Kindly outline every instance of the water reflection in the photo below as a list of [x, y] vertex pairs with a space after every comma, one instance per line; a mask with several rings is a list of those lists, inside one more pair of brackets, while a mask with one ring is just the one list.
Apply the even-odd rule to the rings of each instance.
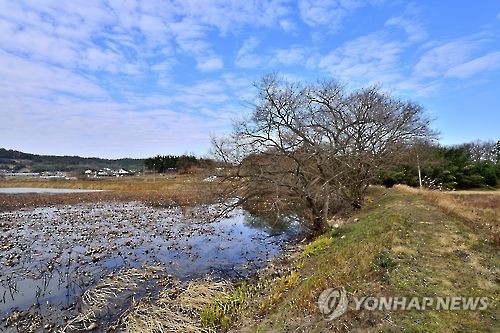
[[123, 204], [117, 203], [86, 204], [39, 208], [0, 213], [0, 317], [4, 317], [16, 309], [25, 310], [31, 307], [49, 306], [60, 311], [74, 311], [76, 297], [108, 275], [121, 269], [146, 265], [160, 266], [173, 278], [187, 280], [209, 274], [216, 277], [233, 278], [245, 277], [264, 265], [271, 257], [280, 253], [284, 243], [294, 237], [299, 230], [297, 224], [275, 218], [253, 216], [241, 209], [235, 210], [218, 222], [202, 223], [210, 220], [216, 210], [215, 206], [201, 206], [188, 210], [176, 207], [162, 208], [152, 208], [136, 202]]

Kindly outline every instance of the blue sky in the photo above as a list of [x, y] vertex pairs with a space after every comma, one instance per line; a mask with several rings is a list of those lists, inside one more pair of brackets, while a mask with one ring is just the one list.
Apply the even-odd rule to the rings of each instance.
[[208, 153], [210, 135], [228, 132], [232, 120], [250, 112], [248, 105], [255, 93], [251, 85], [264, 74], [277, 71], [289, 78], [304, 81], [333, 78], [339, 79], [353, 89], [369, 84], [379, 84], [394, 94], [421, 103], [434, 120], [434, 127], [440, 131], [442, 144], [453, 144], [476, 140], [499, 140], [500, 134], [500, 2], [496, 0], [469, 1], [465, 0], [421, 1], [412, 2], [384, 0], [288, 1], [216, 1], [212, 0], [144, 1], [105, 0], [69, 1], [0, 1], [0, 146], [34, 153], [113, 157], [145, 157], [158, 154]]

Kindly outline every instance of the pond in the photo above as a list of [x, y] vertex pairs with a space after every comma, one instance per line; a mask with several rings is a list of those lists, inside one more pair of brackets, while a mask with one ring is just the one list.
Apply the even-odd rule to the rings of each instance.
[[137, 202], [107, 203], [70, 205], [25, 209], [0, 213], [0, 318], [7, 318], [14, 310], [42, 312], [44, 321], [50, 323], [75, 314], [78, 296], [109, 275], [122, 269], [149, 266], [161, 267], [172, 278], [182, 281], [209, 276], [214, 278], [237, 279], [248, 277], [267, 264], [268, 260], [282, 252], [286, 244], [301, 232], [298, 221], [269, 219], [252, 215], [242, 209], [236, 209], [213, 223], [213, 218], [220, 207], [213, 205], [204, 205], [191, 208], [172, 207], [154, 208]]

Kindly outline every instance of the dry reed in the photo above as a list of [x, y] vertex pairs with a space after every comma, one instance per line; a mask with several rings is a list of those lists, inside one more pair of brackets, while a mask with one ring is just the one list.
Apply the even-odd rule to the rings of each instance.
[[489, 239], [497, 246], [500, 246], [500, 191], [473, 191], [451, 192], [443, 192], [425, 189], [418, 189], [402, 185], [397, 185], [396, 188], [401, 191], [420, 195], [429, 202], [443, 209], [448, 213], [452, 215], [460, 218], [467, 222], [468, 225], [487, 234]]
[[[231, 290], [230, 284], [223, 281], [217, 282], [208, 279], [206, 280], [194, 280], [184, 284], [172, 280], [168, 287], [161, 291], [157, 297], [144, 297], [138, 300], [132, 297], [132, 303], [128, 309], [119, 315], [117, 320], [110, 327], [111, 331], [142, 333], [179, 332], [192, 332], [199, 333], [210, 332], [212, 330], [202, 327], [200, 315], [203, 308], [209, 304], [216, 295], [226, 293]], [[139, 290], [138, 284], [155, 278], [162, 269], [157, 267], [146, 267], [141, 269], [126, 269], [110, 276], [85, 292], [81, 297], [82, 309], [78, 315], [67, 323], [61, 332], [89, 331], [98, 327], [98, 323], [108, 312], [113, 303], [125, 293], [133, 295]]]
[[145, 298], [132, 305], [130, 309], [124, 314], [120, 320], [120, 324], [125, 332], [143, 333], [164, 332], [211, 332], [211, 330], [201, 326], [200, 315], [203, 308], [210, 303], [217, 293], [227, 293], [230, 289], [230, 285], [224, 282], [216, 282], [209, 280], [199, 280], [190, 282], [183, 287], [163, 290], [156, 300]]
[[156, 277], [158, 273], [162, 271], [162, 267], [148, 266], [141, 269], [124, 269], [110, 276], [106, 279], [101, 281], [94, 287], [85, 291], [81, 297], [81, 302], [82, 308], [79, 314], [68, 322], [62, 331], [64, 332], [73, 331], [88, 331], [97, 327], [97, 323], [104, 314], [105, 316], [109, 309], [118, 298], [126, 292], [132, 293], [139, 291], [138, 283], [147, 281]]

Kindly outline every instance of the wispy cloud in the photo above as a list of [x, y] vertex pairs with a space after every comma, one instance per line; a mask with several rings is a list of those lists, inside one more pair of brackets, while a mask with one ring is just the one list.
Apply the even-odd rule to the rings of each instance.
[[424, 53], [416, 64], [414, 70], [415, 75], [422, 77], [435, 78], [445, 77], [454, 78], [464, 78], [471, 77], [485, 71], [493, 71], [499, 68], [499, 51], [488, 52], [482, 51], [486, 46], [492, 42], [489, 33], [477, 33], [444, 43], [435, 46]]
[[199, 60], [197, 66], [198, 69], [204, 72], [208, 72], [222, 69], [224, 65], [223, 66], [223, 61], [221, 58], [217, 57], [211, 57], [205, 60]]
[[0, 84], [1, 89], [0, 94], [3, 98], [14, 98], [17, 96], [30, 96], [49, 97], [53, 94], [63, 93], [93, 99], [106, 97], [107, 93], [95, 81], [63, 68], [47, 66], [43, 63], [39, 62], [30, 61], [24, 58], [12, 55], [0, 50], [0, 77], [2, 77]]
[[296, 23], [291, 19], [287, 18], [289, 19], [283, 19], [279, 21], [279, 24], [282, 29], [287, 32], [296, 32], [298, 28]]
[[292, 46], [289, 48], [281, 49], [277, 49], [273, 51], [273, 56], [274, 62], [280, 64], [289, 66], [292, 65], [304, 65], [307, 56], [309, 52], [306, 48], [299, 46]]
[[[241, 88], [228, 85], [223, 80], [192, 84], [173, 76], [173, 68], [179, 64], [179, 56], [191, 58], [200, 74], [223, 70], [224, 58], [214, 50], [213, 37], [234, 34], [248, 26], [290, 30], [294, 22], [289, 19], [290, 5], [279, 1], [232, 2], [206, 1], [112, 1], [30, 2], [21, 0], [14, 2], [2, 2], [0, 13], [0, 94], [3, 104], [2, 115], [11, 114], [2, 124], [2, 143], [15, 148], [15, 142], [26, 142], [28, 136], [46, 137], [45, 144], [51, 147], [52, 152], [77, 153], [82, 150], [78, 142], [83, 137], [105, 139], [112, 133], [122, 141], [121, 156], [127, 147], [132, 147], [131, 137], [141, 138], [138, 142], [154, 143], [152, 150], [165, 146], [165, 140], [176, 146], [194, 147], [205, 145], [208, 133], [215, 128], [228, 125], [228, 114], [220, 110], [237, 106], [238, 101], [231, 105], [228, 96], [233, 93], [239, 96]], [[100, 143], [87, 140], [89, 147], [84, 151], [99, 151], [116, 157], [118, 153], [104, 152]], [[37, 151], [34, 146], [38, 141], [33, 138], [32, 144], [23, 149]], [[184, 139], [173, 138], [176, 131], [184, 132]], [[130, 151], [130, 156], [139, 154], [139, 143], [136, 152]], [[143, 147], [142, 157], [148, 149]]]
[[400, 66], [399, 57], [404, 48], [403, 43], [388, 38], [381, 33], [373, 33], [348, 42], [334, 50], [322, 58], [319, 62], [319, 67], [328, 71], [331, 75], [351, 81], [366, 82], [370, 80], [374, 82], [390, 82], [394, 77], [398, 75]]
[[299, 0], [299, 6], [300, 14], [303, 21], [310, 26], [325, 29], [330, 32], [335, 32], [340, 28], [343, 21], [354, 10], [366, 4], [362, 1], [350, 0], [339, 1], [335, 0], [331, 1], [327, 0]]
[[259, 46], [260, 42], [258, 38], [252, 36], [245, 40], [240, 48], [237, 53], [235, 61], [236, 65], [243, 68], [254, 68], [260, 65], [263, 61], [262, 56], [254, 52], [257, 47]]
[[442, 75], [451, 68], [465, 62], [470, 55], [477, 47], [477, 42], [462, 40], [452, 41], [435, 47], [427, 51], [420, 59], [415, 66], [415, 72], [418, 76], [429, 77], [437, 77]]
[[450, 77], [464, 78], [468, 78], [478, 74], [482, 72], [491, 71], [500, 69], [500, 52], [492, 52], [482, 56], [458, 65], [447, 70], [446, 75]]
[[412, 3], [407, 6], [405, 11], [402, 15], [390, 17], [385, 23], [386, 26], [392, 26], [397, 27], [403, 29], [406, 33], [410, 42], [421, 42], [427, 38], [428, 34], [420, 18], [420, 10]]

